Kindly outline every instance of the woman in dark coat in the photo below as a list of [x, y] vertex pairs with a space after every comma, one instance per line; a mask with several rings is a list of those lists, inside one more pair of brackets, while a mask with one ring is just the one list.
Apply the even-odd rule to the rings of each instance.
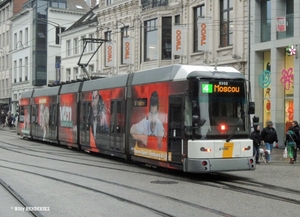
[[259, 160], [258, 162], [260, 150], [261, 139], [260, 130], [260, 125], [257, 124], [253, 126], [254, 130], [251, 132], [251, 136], [250, 137], [253, 141], [253, 156], [255, 156], [256, 160], [256, 164], [260, 164]]

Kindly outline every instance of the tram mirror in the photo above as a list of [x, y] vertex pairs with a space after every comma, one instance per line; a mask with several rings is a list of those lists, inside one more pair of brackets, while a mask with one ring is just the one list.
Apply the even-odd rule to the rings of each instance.
[[255, 103], [253, 102], [249, 102], [248, 114], [254, 114], [255, 112]]
[[258, 123], [259, 123], [259, 117], [254, 116], [252, 119], [253, 120], [253, 124]]
[[206, 121], [206, 119], [201, 118], [197, 115], [193, 115], [192, 121], [193, 119], [193, 124], [194, 128], [198, 128], [204, 125]]

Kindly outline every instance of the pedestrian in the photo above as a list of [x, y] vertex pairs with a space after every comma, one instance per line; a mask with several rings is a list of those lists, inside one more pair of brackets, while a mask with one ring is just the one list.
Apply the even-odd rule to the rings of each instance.
[[7, 123], [8, 127], [10, 127], [11, 129], [12, 125], [12, 120], [13, 120], [10, 110], [7, 115]]
[[12, 119], [11, 123], [11, 127], [15, 127], [15, 117], [13, 113], [11, 113], [11, 117]]
[[2, 128], [3, 127], [5, 126], [6, 117], [3, 111], [2, 110], [0, 118]]
[[271, 156], [274, 142], [278, 143], [278, 139], [276, 130], [273, 127], [273, 123], [272, 121], [268, 121], [267, 123], [267, 127], [264, 128], [261, 133], [261, 138], [262, 140], [265, 144], [266, 148], [267, 151], [268, 149], [270, 153], [271, 154], [267, 155], [267, 161], [265, 162], [270, 163], [271, 161]]
[[290, 163], [293, 164], [294, 162], [294, 152], [297, 151], [296, 148], [296, 143], [297, 137], [294, 131], [292, 130], [294, 130], [293, 126], [290, 126], [289, 129], [286, 134], [286, 140], [285, 144], [287, 147], [288, 155], [290, 159]]
[[253, 128], [255, 129], [251, 132], [251, 136], [250, 137], [253, 141], [253, 156], [255, 156], [256, 162], [256, 164], [260, 164], [259, 160], [260, 148], [261, 140], [260, 129], [260, 125], [258, 124], [254, 124]]
[[300, 147], [300, 133], [299, 135], [300, 128], [297, 121], [293, 120], [295, 121], [292, 122], [293, 130], [297, 138], [295, 141], [296, 143], [296, 149], [294, 150], [294, 154], [293, 156], [295, 162], [297, 158], [297, 149], [299, 149]]

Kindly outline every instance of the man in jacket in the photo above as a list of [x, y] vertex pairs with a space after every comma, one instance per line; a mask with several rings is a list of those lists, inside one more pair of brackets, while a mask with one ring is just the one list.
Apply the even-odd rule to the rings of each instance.
[[267, 127], [264, 128], [261, 133], [261, 137], [262, 141], [264, 141], [266, 148], [266, 149], [270, 151], [270, 153], [271, 154], [267, 155], [267, 163], [270, 163], [271, 159], [271, 155], [273, 147], [273, 143], [275, 142], [278, 143], [278, 139], [276, 130], [273, 127], [273, 123], [272, 121], [268, 121], [267, 123]]
[[300, 144], [299, 131], [300, 129], [297, 121], [293, 120], [295, 121], [292, 122], [293, 130], [297, 138], [295, 141], [296, 143], [296, 150], [294, 150], [294, 161], [296, 161], [297, 157], [297, 148], [300, 148]]

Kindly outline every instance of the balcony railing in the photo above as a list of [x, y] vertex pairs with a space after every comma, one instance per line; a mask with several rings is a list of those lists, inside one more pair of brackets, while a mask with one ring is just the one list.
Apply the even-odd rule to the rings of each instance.
[[168, 4], [168, 0], [141, 0], [142, 10], [143, 11], [153, 8], [163, 6], [167, 6]]

